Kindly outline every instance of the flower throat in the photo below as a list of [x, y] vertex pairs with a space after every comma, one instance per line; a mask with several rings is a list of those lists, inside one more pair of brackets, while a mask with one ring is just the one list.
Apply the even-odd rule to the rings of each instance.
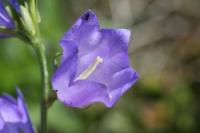
[[87, 67], [75, 80], [75, 81], [80, 80], [85, 80], [86, 79], [96, 70], [97, 66], [103, 62], [103, 59], [99, 56], [97, 56], [94, 62]]

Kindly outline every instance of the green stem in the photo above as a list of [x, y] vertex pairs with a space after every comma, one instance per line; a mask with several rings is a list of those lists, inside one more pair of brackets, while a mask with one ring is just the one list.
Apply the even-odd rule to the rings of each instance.
[[38, 58], [40, 66], [41, 75], [42, 81], [41, 98], [41, 115], [40, 132], [43, 133], [47, 133], [47, 122], [48, 106], [46, 104], [47, 100], [48, 102], [49, 88], [50, 90], [49, 76], [47, 64], [47, 61], [45, 53], [45, 47], [42, 41], [40, 39], [38, 42], [37, 40], [35, 44], [34, 42], [34, 48]]

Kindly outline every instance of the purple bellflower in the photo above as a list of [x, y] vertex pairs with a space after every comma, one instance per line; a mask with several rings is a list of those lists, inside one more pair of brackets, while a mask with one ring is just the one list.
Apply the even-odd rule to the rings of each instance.
[[[3, 2], [1, 0], [0, 3], [0, 29], [6, 29], [11, 30], [15, 28], [15, 27], [14, 23], [12, 19], [6, 10]], [[9, 35], [5, 33], [0, 32], [0, 37], [2, 38], [10, 36]]]
[[20, 90], [18, 88], [17, 91], [17, 95], [18, 97], [16, 101], [12, 96], [5, 94], [1, 97], [0, 98], [0, 133], [34, 133], [32, 126], [27, 110], [27, 108], [24, 102], [23, 96]]
[[36, 33], [36, 26], [40, 21], [40, 19], [35, 0], [27, 1], [29, 0], [0, 0], [0, 38], [8, 37], [13, 36], [19, 35], [20, 39], [27, 40], [25, 41], [30, 41], [32, 38]]
[[139, 77], [138, 73], [130, 67], [128, 56], [128, 45], [130, 37], [130, 31], [126, 29], [100, 29], [97, 17], [93, 11], [89, 10], [82, 15], [63, 37], [60, 42], [63, 52], [62, 56], [61, 63], [54, 74], [52, 78], [52, 84], [54, 89], [57, 93], [58, 99], [68, 106], [82, 108], [91, 104], [95, 102], [99, 102], [103, 103], [108, 107], [112, 107], [116, 102], [136, 81]]

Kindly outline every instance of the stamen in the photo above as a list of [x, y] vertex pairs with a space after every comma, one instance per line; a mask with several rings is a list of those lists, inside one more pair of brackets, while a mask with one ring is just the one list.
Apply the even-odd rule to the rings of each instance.
[[81, 73], [75, 80], [75, 81], [78, 80], [82, 80], [86, 79], [95, 71], [97, 66], [104, 61], [103, 60], [101, 57], [97, 56], [95, 61], [90, 65], [89, 66], [86, 70]]

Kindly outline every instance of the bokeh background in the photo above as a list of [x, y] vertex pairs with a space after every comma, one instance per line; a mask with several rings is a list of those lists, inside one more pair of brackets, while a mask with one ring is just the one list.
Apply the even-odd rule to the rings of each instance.
[[[56, 53], [62, 51], [59, 47], [59, 40], [63, 34], [75, 21], [82, 13], [89, 9], [95, 10], [100, 20], [101, 27], [119, 27], [131, 29], [132, 33], [132, 37], [129, 47], [129, 54], [133, 67], [140, 73], [141, 77], [139, 81], [127, 92], [113, 108], [109, 109], [105, 108], [102, 104], [96, 104], [84, 109], [73, 109], [65, 106], [61, 103], [55, 102], [49, 111], [49, 125], [50, 133], [200, 133], [200, 35], [200, 0], [40, 0], [40, 10], [42, 19], [41, 28], [47, 47], [47, 52], [50, 72], [53, 72], [53, 58]], [[39, 125], [39, 109], [40, 75], [36, 57], [30, 46], [17, 39], [7, 39], [5, 40], [0, 40], [0, 92], [8, 92], [15, 96], [15, 87], [19, 86], [23, 92], [28, 105], [31, 117], [37, 129]]]

